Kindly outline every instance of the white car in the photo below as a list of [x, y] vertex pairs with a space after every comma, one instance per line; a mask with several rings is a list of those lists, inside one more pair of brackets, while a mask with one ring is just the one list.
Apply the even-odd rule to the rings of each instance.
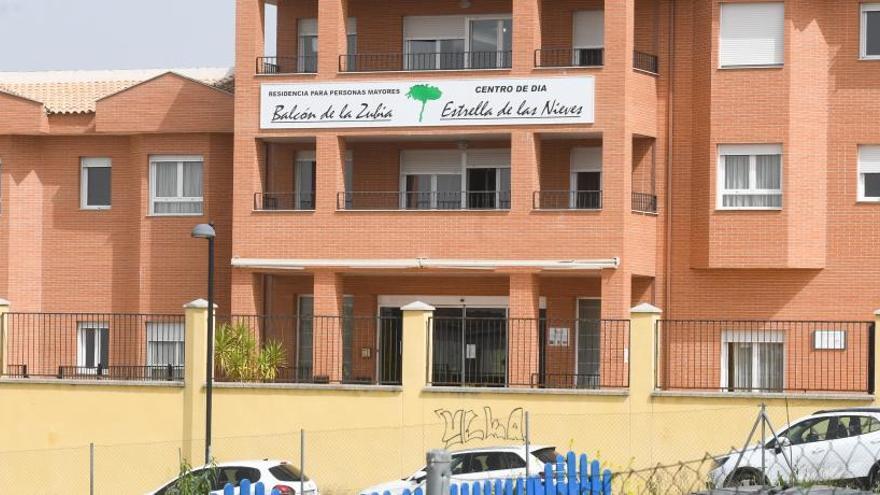
[[[270, 493], [273, 489], [277, 489], [281, 495], [319, 495], [316, 483], [306, 477], [303, 481], [303, 492], [300, 492], [300, 484], [301, 474], [299, 470], [286, 461], [264, 459], [259, 461], [239, 461], [220, 463], [215, 465], [217, 478], [214, 482], [210, 495], [222, 495], [224, 488], [228, 482], [237, 488], [243, 479], [248, 479], [253, 483], [262, 482], [266, 489], [266, 493]], [[176, 495], [177, 491], [175, 487], [178, 477], [146, 495]], [[198, 475], [204, 473], [210, 466], [202, 466], [193, 470], [193, 474]]]
[[778, 431], [778, 437], [770, 439], [763, 450], [757, 445], [746, 450], [742, 456], [739, 451], [715, 459], [716, 466], [709, 474], [711, 485], [717, 488], [750, 485], [772, 485], [800, 483], [813, 483], [821, 481], [856, 481], [868, 487], [880, 487], [880, 408], [854, 408], [818, 412], [794, 422]]
[[[452, 483], [524, 477], [526, 473], [525, 447], [521, 446], [503, 446], [497, 447], [480, 448], [451, 452], [452, 461], [451, 465]], [[401, 495], [405, 489], [414, 490], [418, 487], [423, 486], [427, 475], [425, 466], [406, 478], [373, 486], [361, 491], [361, 495], [382, 495], [387, 492], [393, 495]], [[537, 475], [544, 472], [545, 463], [556, 463], [558, 454], [553, 446], [530, 446], [530, 454], [528, 458], [529, 475]]]

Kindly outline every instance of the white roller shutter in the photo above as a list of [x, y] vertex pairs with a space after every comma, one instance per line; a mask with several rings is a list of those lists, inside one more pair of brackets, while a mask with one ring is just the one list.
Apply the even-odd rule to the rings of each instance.
[[510, 168], [510, 149], [472, 149], [467, 151], [467, 168]]
[[465, 39], [465, 18], [462, 16], [410, 16], [404, 18], [404, 39], [424, 39], [428, 40], [445, 39]]
[[782, 144], [722, 144], [718, 146], [719, 155], [782, 155]]
[[784, 33], [785, 29], [784, 12], [784, 3], [721, 3], [721, 11], [719, 51], [719, 62], [722, 67], [747, 66], [782, 65], [784, 60]]
[[400, 154], [400, 160], [401, 174], [461, 174], [462, 167], [461, 160], [461, 152], [458, 150], [403, 150]]
[[298, 22], [298, 36], [318, 36], [317, 18], [301, 18]]
[[572, 149], [571, 154], [571, 172], [589, 172], [602, 170], [602, 147], [582, 147]]
[[861, 145], [859, 148], [859, 161], [858, 165], [860, 173], [880, 173], [880, 145]]
[[573, 48], [602, 48], [604, 45], [604, 11], [600, 10], [595, 10], [591, 11], [578, 11], [573, 14], [574, 25], [573, 30]]

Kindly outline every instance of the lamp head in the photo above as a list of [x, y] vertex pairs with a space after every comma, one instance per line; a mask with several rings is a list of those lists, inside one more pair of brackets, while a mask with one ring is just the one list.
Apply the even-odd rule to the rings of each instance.
[[213, 239], [215, 236], [215, 231], [212, 225], [208, 224], [197, 224], [193, 229], [191, 235], [193, 238], [208, 239]]

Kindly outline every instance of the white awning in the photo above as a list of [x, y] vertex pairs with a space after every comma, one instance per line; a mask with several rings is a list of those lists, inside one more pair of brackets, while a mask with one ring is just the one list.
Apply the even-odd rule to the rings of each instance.
[[620, 259], [616, 257], [608, 259], [584, 260], [480, 260], [415, 258], [393, 259], [284, 259], [232, 258], [232, 266], [236, 268], [286, 270], [303, 270], [311, 268], [385, 269], [437, 269], [460, 270], [492, 270], [508, 268], [529, 268], [548, 271], [565, 270], [587, 270], [616, 269], [620, 263]]

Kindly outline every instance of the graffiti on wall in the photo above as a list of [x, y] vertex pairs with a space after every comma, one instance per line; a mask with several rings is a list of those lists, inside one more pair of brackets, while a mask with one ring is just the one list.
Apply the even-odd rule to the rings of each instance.
[[509, 414], [497, 416], [490, 406], [486, 406], [480, 411], [472, 409], [460, 409], [456, 410], [438, 409], [434, 413], [443, 420], [444, 426], [442, 441], [446, 447], [463, 444], [473, 441], [493, 439], [512, 441], [524, 441], [524, 412], [522, 408], [513, 409]]

